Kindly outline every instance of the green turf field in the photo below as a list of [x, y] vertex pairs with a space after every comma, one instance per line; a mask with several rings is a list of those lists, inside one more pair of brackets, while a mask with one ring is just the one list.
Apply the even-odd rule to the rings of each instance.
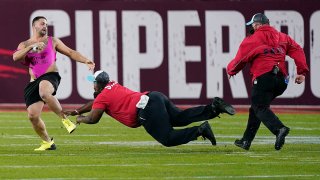
[[[39, 146], [40, 140], [33, 131], [27, 117], [26, 112], [0, 112], [0, 179], [320, 179], [320, 114], [316, 115], [312, 114], [291, 115], [283, 114], [279, 115], [285, 124], [292, 129], [286, 140], [286, 144], [281, 151], [274, 151], [274, 145], [275, 137], [262, 125], [249, 152], [232, 145], [235, 139], [242, 136], [246, 124], [247, 114], [241, 114], [234, 116], [223, 116], [210, 121], [212, 127], [217, 139], [217, 146], [211, 146], [209, 142], [199, 139], [186, 145], [168, 148], [156, 143], [142, 128], [132, 129], [126, 127], [106, 116], [97, 125], [80, 125], [72, 135], [67, 134], [61, 123], [53, 113], [43, 113], [49, 134], [53, 136], [58, 149], [56, 151], [34, 152], [33, 149]], [[201, 123], [195, 123], [191, 125], [198, 125]]]

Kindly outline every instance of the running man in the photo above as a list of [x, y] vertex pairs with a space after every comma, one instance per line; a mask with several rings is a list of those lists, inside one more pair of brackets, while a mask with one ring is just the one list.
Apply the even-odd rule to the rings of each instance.
[[230, 77], [235, 75], [240, 71], [248, 64], [250, 64], [250, 71], [252, 83], [251, 100], [251, 106], [249, 109], [249, 115], [246, 129], [241, 139], [237, 139], [234, 144], [242, 149], [249, 150], [251, 145], [262, 122], [276, 137], [274, 148], [279, 151], [283, 146], [285, 142], [285, 137], [289, 134], [290, 128], [284, 125], [280, 119], [275, 114], [270, 107], [273, 100], [285, 92], [288, 82], [288, 73], [285, 60], [287, 54], [294, 60], [297, 67], [297, 74], [295, 79], [295, 83], [300, 84], [305, 81], [305, 77], [309, 71], [304, 51], [291, 37], [278, 31], [269, 24], [269, 20], [263, 13], [256, 13], [246, 25], [251, 26], [252, 30], [250, 31], [251, 35], [245, 38], [242, 42], [234, 59], [230, 61], [227, 67], [227, 72]]
[[60, 77], [56, 63], [56, 52], [59, 52], [78, 62], [86, 64], [90, 70], [93, 70], [95, 66], [94, 62], [88, 59], [76, 51], [71, 49], [67, 46], [59, 39], [54, 37], [48, 36], [48, 26], [47, 19], [42, 16], [36, 16], [32, 22], [32, 36], [28, 40], [21, 42], [13, 55], [13, 60], [16, 62], [20, 62], [29, 67], [30, 83], [24, 88], [24, 94], [29, 120], [31, 121], [33, 128], [42, 140], [41, 146], [34, 151], [55, 150], [56, 148], [53, 139], [49, 137], [44, 121], [40, 118], [45, 102], [51, 110], [61, 118], [64, 125], [69, 133], [71, 133], [75, 130], [76, 126], [66, 117], [62, 111], [62, 108], [58, 100], [55, 96], [57, 90], [60, 83]]

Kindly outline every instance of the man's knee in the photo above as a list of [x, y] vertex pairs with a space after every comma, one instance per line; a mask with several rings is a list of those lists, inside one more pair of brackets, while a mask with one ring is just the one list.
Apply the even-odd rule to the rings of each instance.
[[29, 120], [33, 122], [34, 122], [38, 120], [39, 120], [40, 116], [40, 114], [35, 112], [29, 112], [28, 115]]
[[40, 96], [42, 100], [46, 102], [50, 97], [51, 96], [53, 96], [49, 93], [47, 92], [43, 92], [41, 93], [40, 91]]
[[41, 98], [45, 101], [46, 100], [51, 97], [54, 91], [54, 89], [52, 85], [49, 81], [44, 80], [40, 82], [39, 89], [39, 94]]

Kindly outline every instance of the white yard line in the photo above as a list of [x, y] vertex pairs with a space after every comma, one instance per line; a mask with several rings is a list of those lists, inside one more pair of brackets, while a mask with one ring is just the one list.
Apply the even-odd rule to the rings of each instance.
[[[104, 142], [98, 141], [92, 141], [88, 142], [77, 139], [78, 140], [71, 140], [57, 141], [56, 144], [60, 146], [68, 145], [66, 146], [75, 145], [96, 145], [94, 144], [103, 145], [127, 146], [155, 146], [161, 144], [156, 141], [102, 141]], [[286, 144], [320, 144], [320, 136], [290, 136], [286, 138]], [[253, 146], [254, 144], [263, 145], [267, 145], [274, 144], [275, 137], [271, 136], [258, 136], [253, 142]], [[39, 139], [35, 136], [29, 135], [3, 135], [2, 138], [11, 139], [26, 139], [24, 140], [33, 139]], [[236, 136], [217, 136], [217, 138], [233, 139], [229, 141], [217, 141], [218, 146], [221, 145], [233, 145]], [[209, 141], [205, 141], [198, 139], [200, 140], [190, 142], [184, 146], [210, 145]], [[76, 135], [72, 138], [81, 137], [111, 137], [116, 135], [106, 135], [108, 134], [102, 135], [83, 134], [81, 135]], [[24, 146], [28, 145], [32, 146], [33, 145], [39, 145], [36, 143], [34, 144], [0, 144], [0, 147]], [[58, 135], [54, 137], [71, 137], [68, 135]]]
[[255, 179], [262, 178], [287, 178], [308, 177], [320, 177], [320, 175], [304, 175], [306, 174], [299, 175], [301, 174], [294, 175], [290, 174], [292, 175], [261, 175], [243, 176], [195, 176], [187, 177], [189, 176], [179, 177], [163, 177], [166, 179], [244, 179], [251, 178]]
[[[241, 162], [223, 163], [180, 163], [160, 164], [152, 164], [146, 163], [138, 164], [134, 162], [132, 163], [134, 164], [76, 164], [60, 165], [56, 164], [48, 165], [0, 165], [0, 168], [13, 168], [17, 169], [24, 168], [39, 168], [43, 169], [44, 168], [59, 168], [80, 167], [137, 167], [158, 166], [166, 167], [177, 166], [191, 166], [193, 167], [198, 166], [202, 166], [206, 167], [210, 166], [235, 165], [244, 165], [242, 164], [249, 165], [281, 165], [281, 163], [277, 162], [266, 162], [246, 163]], [[283, 162], [282, 164], [300, 165], [301, 164], [319, 164], [319, 162]]]
[[[308, 139], [320, 141], [320, 136], [291, 136], [290, 134], [286, 137], [286, 141], [287, 139], [302, 140], [306, 140]], [[105, 136], [128, 136], [128, 135], [102, 134], [72, 134], [73, 137], [82, 137], [91, 136], [93, 137], [98, 136], [96, 137]], [[13, 138], [11, 137], [18, 138], [39, 138], [35, 135], [17, 135], [5, 134], [1, 136], [3, 137], [1, 138]], [[220, 138], [233, 139], [241, 138], [241, 136], [237, 135], [215, 135], [216, 138]], [[271, 135], [269, 136], [265, 136], [257, 135], [254, 141], [264, 139], [275, 139], [275, 136]], [[55, 137], [72, 137], [68, 134], [64, 134], [66, 135], [55, 135]], [[147, 133], [146, 136], [148, 135]]]
[[84, 180], [95, 180], [102, 179], [107, 180], [111, 179], [124, 180], [128, 180], [137, 179], [141, 180], [148, 179], [146, 180], [155, 179], [256, 179], [275, 178], [279, 179], [286, 178], [311, 178], [320, 177], [320, 175], [316, 174], [289, 174], [291, 175], [286, 174], [284, 175], [259, 175], [241, 176], [243, 175], [235, 176], [186, 176], [180, 176], [152, 177], [145, 177], [123, 178], [119, 177], [111, 178], [93, 178], [91, 177], [75, 178], [36, 178], [18, 179], [21, 180], [72, 180], [77, 179]]

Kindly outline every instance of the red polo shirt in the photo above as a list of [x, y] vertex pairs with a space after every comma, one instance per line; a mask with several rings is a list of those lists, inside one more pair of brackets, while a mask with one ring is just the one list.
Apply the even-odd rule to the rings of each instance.
[[95, 99], [93, 104], [92, 109], [102, 109], [109, 115], [121, 123], [129, 127], [135, 128], [141, 126], [136, 120], [137, 114], [137, 110], [136, 105], [140, 99], [141, 95], [147, 94], [149, 92], [136, 92], [129, 89], [121, 85], [114, 81], [110, 81], [102, 91]]

